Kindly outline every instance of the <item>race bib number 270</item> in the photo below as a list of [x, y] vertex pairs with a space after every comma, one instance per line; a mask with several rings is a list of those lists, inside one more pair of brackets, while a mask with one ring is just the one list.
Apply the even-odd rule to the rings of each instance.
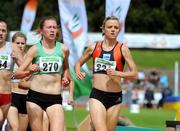
[[59, 72], [61, 68], [62, 64], [62, 59], [61, 61], [60, 57], [40, 57], [39, 61], [40, 61], [39, 65], [40, 67], [40, 71], [45, 72]]

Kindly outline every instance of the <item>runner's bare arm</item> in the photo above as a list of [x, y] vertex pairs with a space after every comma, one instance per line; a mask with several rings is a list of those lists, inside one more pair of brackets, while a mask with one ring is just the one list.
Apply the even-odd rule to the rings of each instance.
[[31, 70], [28, 69], [28, 68], [36, 54], [37, 54], [37, 51], [36, 46], [34, 46], [29, 49], [25, 58], [24, 61], [16, 71], [15, 74], [15, 78], [16, 78], [20, 79], [25, 77], [33, 73], [35, 69], [34, 68]]
[[89, 45], [87, 49], [86, 49], [84, 53], [80, 58], [75, 64], [74, 69], [77, 76], [77, 78], [81, 80], [82, 79], [84, 79], [85, 75], [85, 73], [83, 72], [81, 72], [81, 66], [90, 59], [93, 51], [95, 47], [95, 43], [93, 43]]
[[137, 68], [132, 58], [129, 48], [124, 44], [122, 47], [122, 50], [123, 56], [125, 60], [127, 65], [128, 65], [129, 71], [124, 72], [118, 71], [113, 70], [115, 69], [107, 69], [107, 74], [112, 75], [121, 76], [119, 77], [130, 79], [136, 79], [137, 77]]

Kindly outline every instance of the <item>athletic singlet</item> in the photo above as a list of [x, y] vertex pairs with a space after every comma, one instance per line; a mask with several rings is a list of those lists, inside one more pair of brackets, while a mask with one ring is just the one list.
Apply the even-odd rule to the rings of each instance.
[[[11, 82], [17, 83], [21, 81], [18, 79], [11, 79]], [[18, 69], [18, 65], [16, 64], [14, 64], [13, 71], [14, 72]]]
[[93, 60], [93, 73], [107, 74], [106, 73], [106, 69], [111, 68], [112, 68], [118, 71], [123, 71], [124, 66], [125, 62], [124, 58], [122, 54], [121, 48], [123, 44], [117, 42], [113, 49], [109, 51], [104, 51], [102, 47], [102, 43], [104, 42], [100, 41], [98, 42], [97, 42], [94, 50], [92, 54]]
[[11, 56], [12, 52], [12, 48], [10, 43], [8, 42], [6, 42], [5, 47], [5, 49], [0, 51], [0, 71], [2, 69], [6, 69], [12, 71], [13, 70], [13, 66], [14, 64], [13, 60]]
[[32, 63], [34, 64], [38, 64], [39, 65], [40, 71], [38, 72], [33, 73], [36, 74], [48, 74], [57, 73], [62, 74], [62, 65], [64, 58], [62, 51], [62, 45], [61, 45], [62, 43], [56, 41], [55, 50], [53, 53], [49, 54], [48, 55], [45, 51], [44, 53], [42, 46], [41, 41], [40, 42], [36, 44], [37, 50], [38, 50], [38, 54], [37, 54], [36, 58], [34, 58]]

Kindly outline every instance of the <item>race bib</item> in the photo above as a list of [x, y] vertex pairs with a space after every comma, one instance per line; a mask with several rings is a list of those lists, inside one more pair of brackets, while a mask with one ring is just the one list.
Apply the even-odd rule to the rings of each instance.
[[111, 61], [105, 60], [101, 58], [97, 58], [96, 56], [95, 61], [94, 70], [95, 72], [100, 71], [106, 71], [106, 69], [111, 68], [115, 70], [116, 66], [116, 61]]
[[39, 61], [40, 63], [39, 62], [40, 71], [43, 72], [59, 72], [62, 66], [62, 61], [60, 57], [40, 57]]
[[11, 58], [10, 55], [0, 55], [0, 69], [10, 69]]

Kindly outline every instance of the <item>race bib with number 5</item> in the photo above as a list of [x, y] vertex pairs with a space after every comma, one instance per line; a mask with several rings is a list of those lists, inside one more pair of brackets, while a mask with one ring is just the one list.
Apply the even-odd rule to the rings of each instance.
[[96, 56], [95, 60], [94, 69], [95, 72], [102, 71], [106, 71], [106, 69], [111, 68], [115, 70], [116, 66], [116, 61], [111, 61], [105, 60], [101, 58], [97, 58]]
[[11, 58], [10, 55], [0, 55], [0, 69], [10, 69]]
[[41, 73], [42, 72], [52, 72], [50, 73], [55, 72], [59, 72], [62, 66], [62, 61], [60, 57], [40, 57], [39, 61], [40, 63], [39, 64]]

